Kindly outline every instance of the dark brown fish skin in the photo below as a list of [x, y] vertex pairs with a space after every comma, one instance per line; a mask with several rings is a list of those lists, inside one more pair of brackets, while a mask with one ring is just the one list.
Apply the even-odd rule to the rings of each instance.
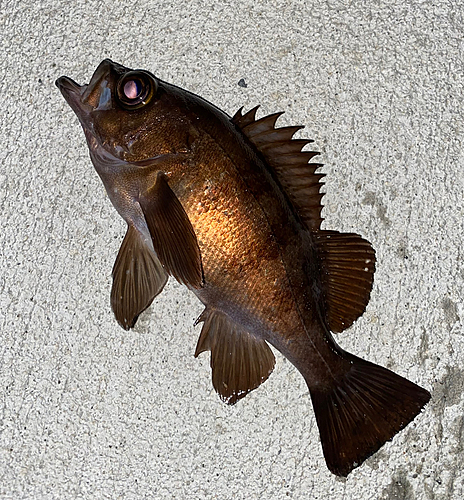
[[[219, 314], [241, 339], [250, 336], [252, 342], [257, 339], [257, 351], [262, 352], [261, 338], [271, 344], [290, 360], [305, 378], [311, 393], [327, 462], [333, 473], [346, 475], [415, 417], [430, 397], [427, 391], [385, 369], [363, 361], [344, 351], [334, 342], [328, 325], [327, 298], [323, 276], [325, 271], [316, 232], [308, 231], [275, 172], [266, 163], [264, 156], [226, 114], [198, 96], [157, 79], [156, 98], [136, 111], [126, 109], [118, 103], [117, 84], [131, 70], [105, 59], [100, 65], [88, 86], [79, 86], [66, 77], [59, 78], [57, 85], [79, 118], [84, 129], [93, 162], [115, 207], [150, 253], [160, 258], [155, 226], [163, 204], [151, 213], [153, 201], [156, 196], [179, 201], [188, 219], [180, 226], [187, 229], [189, 220], [194, 233], [187, 249], [177, 260], [189, 259], [189, 263], [177, 270], [162, 262], [166, 271], [188, 286], [206, 306], [205, 316]], [[264, 380], [272, 369], [273, 362], [270, 358], [263, 364], [269, 366], [251, 377], [258, 380], [245, 382], [242, 389], [229, 398], [227, 388], [215, 387], [223, 398], [233, 403]], [[140, 313], [163, 287], [166, 279], [161, 268], [159, 280], [132, 318], [120, 322], [124, 328], [132, 327]], [[402, 388], [384, 397], [383, 406], [373, 417], [360, 417], [377, 404], [377, 393], [386, 389], [383, 381], [390, 377], [388, 385]], [[343, 394], [353, 394], [353, 414], [347, 421], [342, 410], [332, 408], [344, 407]], [[364, 389], [358, 379], [371, 376], [375, 387]], [[197, 353], [215, 348], [200, 339]], [[347, 433], [365, 433], [367, 437], [343, 436]], [[395, 399], [404, 399], [403, 407], [397, 409]], [[380, 418], [373, 431], [369, 419]], [[366, 403], [356, 400], [359, 394], [365, 394]], [[164, 186], [153, 196], [152, 192], [157, 186]], [[219, 374], [218, 385], [226, 384]], [[160, 239], [167, 233], [160, 229]], [[260, 362], [267, 357], [256, 355]]]
[[[124, 161], [132, 163], [169, 154], [180, 155], [168, 168], [161, 163], [155, 171], [168, 170], [169, 184], [182, 204], [195, 230], [199, 244], [206, 278], [204, 287], [194, 291], [203, 303], [226, 313], [248, 330], [264, 338], [281, 352], [315, 385], [331, 383], [325, 379], [336, 375], [340, 365], [343, 373], [348, 362], [343, 358], [320, 319], [321, 295], [317, 272], [302, 272], [307, 262], [317, 262], [310, 236], [301, 226], [261, 159], [234, 127], [227, 115], [173, 86], [160, 81], [156, 127], [161, 123], [162, 130], [149, 131], [133, 151], [110, 151]], [[138, 170], [120, 171], [116, 169], [105, 172], [97, 169], [113, 203], [123, 217], [133, 219], [133, 200], [153, 182], [152, 172], [140, 177]], [[104, 120], [94, 120], [95, 131], [101, 142], [119, 145], [127, 142], [127, 133], [134, 137], [154, 118], [144, 115], [121, 117], [121, 109], [104, 110]], [[119, 68], [108, 64], [97, 69], [97, 81], [103, 79], [111, 85], [112, 81], [106, 75], [106, 71], [120, 75]], [[306, 290], [315, 290], [317, 294], [308, 294]], [[122, 195], [115, 198], [115, 189]]]

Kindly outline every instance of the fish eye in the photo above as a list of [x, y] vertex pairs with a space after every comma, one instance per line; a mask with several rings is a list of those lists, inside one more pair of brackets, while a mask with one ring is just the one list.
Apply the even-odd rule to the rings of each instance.
[[125, 109], [138, 109], [149, 103], [157, 89], [157, 84], [154, 78], [149, 73], [142, 71], [130, 71], [121, 77], [117, 85], [117, 96], [120, 103]]

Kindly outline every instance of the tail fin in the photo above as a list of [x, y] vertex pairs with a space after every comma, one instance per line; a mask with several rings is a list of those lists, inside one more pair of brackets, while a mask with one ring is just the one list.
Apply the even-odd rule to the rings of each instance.
[[324, 454], [328, 468], [336, 475], [347, 476], [351, 470], [358, 466], [416, 417], [430, 398], [430, 393], [424, 389], [389, 370], [351, 355], [349, 355], [352, 363], [351, 369], [339, 383], [330, 390], [326, 391], [310, 389]]

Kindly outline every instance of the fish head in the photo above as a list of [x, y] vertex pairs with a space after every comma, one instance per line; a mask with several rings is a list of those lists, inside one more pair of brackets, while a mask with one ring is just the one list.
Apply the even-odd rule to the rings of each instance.
[[[64, 75], [57, 80], [56, 84], [67, 102], [76, 114], [84, 130], [93, 161], [103, 157], [130, 162], [144, 161], [168, 153], [178, 152], [185, 145], [183, 121], [172, 114], [176, 112], [176, 106], [171, 102], [172, 98], [165, 84], [148, 71], [142, 70], [132, 70], [110, 60], [106, 59], [99, 64], [88, 85], [80, 85]], [[98, 161], [94, 161], [98, 171]]]

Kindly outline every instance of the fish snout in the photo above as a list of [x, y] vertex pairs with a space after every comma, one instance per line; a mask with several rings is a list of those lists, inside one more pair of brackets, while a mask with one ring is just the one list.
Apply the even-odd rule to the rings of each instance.
[[73, 80], [71, 78], [64, 76], [62, 76], [55, 81], [55, 85], [59, 88], [63, 95], [74, 92], [79, 92], [82, 87]]
[[70, 78], [65, 76], [62, 76], [55, 81], [55, 84], [61, 92], [65, 99], [76, 112], [76, 106], [79, 101], [80, 104], [82, 92], [86, 86], [82, 86], [78, 84]]

